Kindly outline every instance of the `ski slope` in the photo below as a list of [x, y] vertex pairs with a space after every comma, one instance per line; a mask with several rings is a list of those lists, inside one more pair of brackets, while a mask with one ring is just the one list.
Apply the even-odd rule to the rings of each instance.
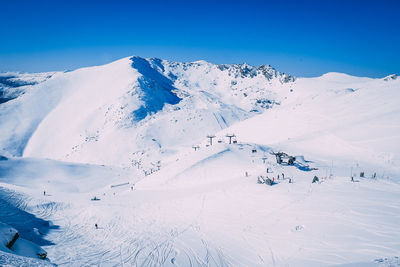
[[[26, 87], [24, 93], [0, 105], [0, 140], [0, 196], [2, 232], [14, 229], [25, 239], [47, 252], [48, 261], [40, 260], [23, 250], [9, 249], [0, 244], [0, 265], [123, 266], [400, 266], [400, 154], [400, 90], [400, 80], [393, 76], [380, 79], [361, 78], [338, 73], [330, 73], [314, 78], [294, 78], [267, 66], [253, 67], [249, 65], [216, 65], [202, 61], [187, 63], [130, 57], [105, 65], [52, 75]], [[280, 150], [296, 157], [294, 166], [277, 164], [273, 153]], [[272, 186], [257, 183], [259, 175], [276, 181]], [[230, 144], [225, 134], [235, 134], [234, 143]], [[216, 135], [211, 146], [206, 135]], [[311, 183], [315, 175], [320, 182]]]
[[[278, 146], [282, 149], [286, 148], [299, 153], [307, 152], [319, 158], [337, 160], [346, 159], [352, 164], [362, 161], [367, 164], [387, 166], [389, 172], [393, 167], [398, 173], [400, 164], [400, 135], [400, 117], [399, 96], [400, 80], [394, 80], [374, 79], [353, 77], [343, 74], [329, 73], [317, 78], [300, 78], [295, 82], [294, 89], [286, 104], [278, 107], [271, 111], [233, 126], [229, 131], [235, 132], [246, 141]], [[257, 131], [252, 130], [257, 125]]]

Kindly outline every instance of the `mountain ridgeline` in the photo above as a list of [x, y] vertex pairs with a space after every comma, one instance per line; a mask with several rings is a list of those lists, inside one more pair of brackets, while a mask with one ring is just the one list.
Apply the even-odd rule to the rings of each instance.
[[[379, 132], [370, 130], [367, 121], [388, 120], [384, 130], [396, 136], [395, 127], [391, 126], [396, 120], [397, 105], [395, 101], [398, 94], [396, 90], [399, 80], [395, 74], [381, 79], [358, 77], [337, 73], [328, 73], [316, 78], [297, 78], [278, 71], [266, 64], [256, 67], [246, 64], [214, 64], [203, 61], [184, 63], [153, 58], [147, 59], [135, 56], [122, 59], [109, 64], [65, 72], [30, 74], [2, 74], [1, 82], [0, 127], [7, 130], [0, 134], [0, 155], [7, 157], [29, 156], [81, 163], [102, 164], [137, 168], [145, 173], [154, 168], [162, 161], [179, 152], [182, 147], [191, 147], [205, 141], [207, 135], [215, 134], [226, 129], [235, 133], [241, 132], [234, 126], [239, 122], [252, 125], [250, 134], [265, 138], [259, 142], [266, 144], [281, 144], [297, 140], [296, 145], [307, 144], [307, 150], [311, 147], [305, 140], [315, 140], [318, 136], [323, 144], [342, 144], [344, 151], [357, 151], [348, 147], [361, 145], [368, 150], [372, 148], [379, 151], [381, 146]], [[375, 155], [385, 160], [398, 157], [392, 144], [389, 150]], [[331, 155], [335, 150], [330, 146], [312, 146]], [[353, 143], [355, 132], [359, 139], [363, 138], [364, 142]], [[341, 133], [333, 137], [332, 130], [341, 129]], [[354, 125], [359, 125], [356, 132]]]
[[[60, 160], [129, 166], [138, 162], [137, 155], [148, 155], [152, 159], [154, 154], [167, 153], [169, 147], [179, 145], [190, 145], [206, 135], [220, 130], [240, 121], [280, 104], [283, 98], [279, 94], [279, 88], [286, 88], [295, 81], [294, 77], [277, 71], [267, 64], [257, 67], [246, 64], [219, 65], [201, 61], [187, 63], [175, 62], [153, 58], [147, 59], [134, 56], [116, 61], [106, 65], [79, 69], [74, 71], [50, 73], [1, 75], [1, 85], [0, 126], [9, 130], [0, 135], [0, 153], [9, 156], [30, 156], [52, 158]], [[109, 151], [111, 145], [114, 149]]]

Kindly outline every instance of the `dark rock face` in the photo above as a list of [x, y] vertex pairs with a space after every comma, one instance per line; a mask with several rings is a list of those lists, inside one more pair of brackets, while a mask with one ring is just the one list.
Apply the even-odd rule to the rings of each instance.
[[19, 237], [19, 233], [17, 232], [16, 232], [11, 241], [8, 243], [6, 245], [7, 248], [11, 249], [12, 247]]

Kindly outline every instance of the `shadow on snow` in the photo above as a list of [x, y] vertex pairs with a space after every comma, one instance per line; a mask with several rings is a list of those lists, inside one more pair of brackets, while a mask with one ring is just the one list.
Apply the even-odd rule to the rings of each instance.
[[148, 60], [138, 57], [132, 57], [132, 67], [138, 70], [138, 72], [143, 75], [138, 80], [142, 95], [139, 97], [143, 102], [142, 106], [133, 112], [134, 118], [137, 122], [143, 119], [148, 115], [162, 110], [165, 104], [170, 104], [172, 105], [177, 104], [182, 100], [172, 91], [177, 89], [173, 85], [173, 81], [159, 72], [164, 71], [164, 67], [159, 59], [154, 59]]
[[[19, 231], [20, 237], [30, 241], [40, 246], [55, 245], [50, 241], [46, 240], [44, 237], [50, 230], [59, 228], [59, 226], [52, 225], [50, 221], [48, 221], [38, 218], [32, 214], [25, 211], [23, 206], [25, 205], [23, 200], [24, 196], [7, 189], [0, 187], [0, 221], [14, 228]], [[48, 203], [44, 205], [52, 205], [52, 203]]]

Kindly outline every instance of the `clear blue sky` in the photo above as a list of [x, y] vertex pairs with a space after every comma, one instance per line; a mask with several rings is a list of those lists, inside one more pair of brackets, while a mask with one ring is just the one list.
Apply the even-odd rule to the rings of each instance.
[[43, 1], [0, 0], [0, 71], [22, 71], [29, 72], [76, 69], [80, 67], [103, 64], [126, 56], [135, 55], [146, 57], [156, 57], [179, 61], [191, 61], [203, 59], [215, 63], [229, 63], [270, 64], [281, 71], [300, 76], [315, 76], [329, 71], [342, 72], [360, 76], [381, 77], [394, 73], [400, 74], [400, 0], [368, 0], [268, 1], [206, 1], [176, 1], [172, 0], [156, 1], [127, 1], [115, 0], [105, 1], [97, 0], [83, 1], [63, 0]]

